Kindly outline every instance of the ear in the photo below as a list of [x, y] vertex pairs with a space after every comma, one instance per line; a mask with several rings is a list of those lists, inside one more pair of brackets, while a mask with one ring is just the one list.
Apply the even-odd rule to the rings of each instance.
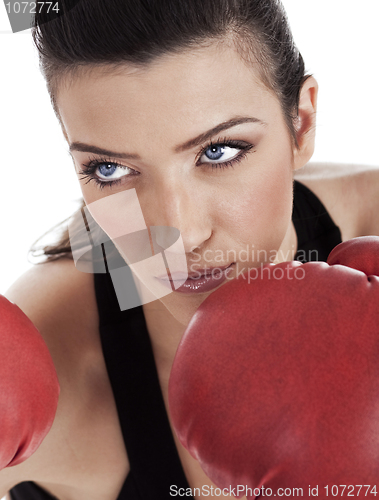
[[318, 86], [316, 79], [311, 75], [303, 84], [300, 95], [298, 116], [295, 125], [296, 138], [300, 149], [294, 148], [294, 169], [296, 170], [302, 168], [310, 159], [314, 153], [315, 141], [316, 117]]

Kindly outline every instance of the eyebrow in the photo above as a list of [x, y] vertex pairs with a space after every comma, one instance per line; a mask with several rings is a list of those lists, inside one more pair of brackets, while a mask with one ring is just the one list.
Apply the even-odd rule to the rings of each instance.
[[[267, 126], [267, 123], [255, 117], [235, 117], [227, 121], [220, 123], [211, 129], [184, 143], [175, 147], [174, 150], [177, 153], [190, 149], [201, 144], [215, 135], [223, 131], [244, 123], [256, 123]], [[91, 153], [104, 156], [115, 157], [123, 159], [131, 159], [136, 160], [140, 159], [140, 155], [129, 153], [121, 153], [112, 151], [92, 145], [87, 144], [77, 141], [70, 144], [69, 151], [75, 151]]]
[[258, 123], [267, 126], [267, 123], [257, 118], [253, 117], [235, 117], [227, 121], [221, 123], [217, 125], [211, 129], [184, 143], [176, 147], [175, 147], [174, 151], [178, 153], [189, 149], [193, 147], [201, 144], [215, 135], [223, 131], [241, 124], [246, 123]]
[[71, 143], [69, 149], [70, 152], [74, 151], [91, 153], [103, 156], [115, 157], [123, 159], [140, 159], [139, 155], [128, 153], [120, 153], [116, 152], [106, 149], [76, 141]]

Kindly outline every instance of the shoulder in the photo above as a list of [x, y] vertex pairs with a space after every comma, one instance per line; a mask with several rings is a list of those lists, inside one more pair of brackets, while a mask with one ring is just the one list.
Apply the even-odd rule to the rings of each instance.
[[20, 277], [6, 292], [6, 297], [17, 304], [38, 328], [41, 327], [41, 334], [53, 321], [55, 330], [60, 327], [70, 325], [71, 327], [89, 325], [95, 326], [98, 320], [95, 294], [94, 290], [93, 275], [88, 273], [84, 273], [77, 270], [72, 259], [64, 258], [45, 263], [35, 265]]
[[340, 227], [343, 241], [359, 236], [372, 235], [379, 235], [379, 167], [373, 167], [358, 165], [327, 163], [309, 163], [295, 174], [295, 179], [304, 184], [316, 194], [330, 214], [335, 223]]
[[92, 275], [77, 271], [73, 261], [68, 259], [58, 260], [33, 266], [14, 283], [5, 294], [7, 298], [19, 306], [39, 330], [48, 347], [56, 369], [61, 389], [57, 413], [53, 426], [39, 449], [27, 460], [21, 464], [1, 471], [1, 482], [7, 482], [10, 487], [32, 476], [34, 480], [49, 480], [58, 474], [57, 466], [64, 468], [62, 461], [56, 459], [57, 450], [62, 450], [61, 458], [65, 463], [63, 448], [71, 439], [78, 422], [84, 420], [88, 406], [95, 396], [90, 388], [96, 385], [97, 369], [98, 361], [101, 356], [101, 347], [99, 349], [97, 308]]
[[69, 370], [83, 350], [88, 348], [93, 342], [94, 332], [98, 331], [98, 317], [93, 278], [93, 274], [83, 273], [77, 270], [72, 259], [64, 258], [34, 266], [19, 278], [8, 290], [5, 295], [8, 299], [17, 304], [30, 319], [41, 333], [53, 357], [57, 370]]

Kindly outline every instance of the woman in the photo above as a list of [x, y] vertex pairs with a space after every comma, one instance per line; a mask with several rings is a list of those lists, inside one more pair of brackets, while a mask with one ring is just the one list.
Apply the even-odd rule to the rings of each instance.
[[[145, 225], [178, 228], [186, 258], [186, 268], [181, 267], [183, 250], [166, 244], [177, 274], [169, 280], [175, 289], [180, 281], [181, 290], [166, 294], [158, 292], [159, 300], [141, 300], [142, 306], [121, 312], [109, 275], [78, 272], [71, 258], [62, 258], [33, 268], [8, 291], [7, 297], [19, 305], [42, 333], [54, 360], [61, 386], [61, 396], [54, 425], [38, 451], [24, 463], [0, 472], [1, 494], [12, 488], [11, 499], [96, 499], [169, 498], [169, 485], [195, 488], [213, 484], [171, 432], [167, 410], [167, 383], [175, 351], [185, 328], [196, 309], [215, 288], [238, 276], [242, 266], [254, 268], [269, 260], [279, 262], [297, 257], [323, 260], [338, 242], [356, 236], [379, 233], [377, 220], [371, 216], [379, 206], [374, 191], [379, 172], [346, 172], [346, 176], [304, 170], [299, 177], [313, 192], [296, 182], [293, 208], [293, 176], [309, 162], [314, 150], [317, 81], [305, 73], [302, 58], [294, 45], [283, 10], [275, 0], [220, 0], [104, 2], [82, 1], [66, 13], [71, 2], [62, 2], [63, 15], [51, 22], [46, 11], [36, 16], [35, 39], [54, 108], [68, 143], [89, 212], [128, 262], [127, 249], [118, 238], [123, 227], [129, 232], [140, 208]], [[162, 288], [164, 279], [152, 270], [152, 275], [138, 276], [149, 292], [156, 279]], [[65, 235], [57, 249], [46, 250], [47, 255], [70, 256]], [[137, 194], [138, 206], [121, 203], [129, 191]], [[241, 256], [245, 248], [254, 249], [244, 261]], [[213, 268], [219, 268], [212, 280], [209, 275]], [[191, 277], [182, 284], [185, 272]]]

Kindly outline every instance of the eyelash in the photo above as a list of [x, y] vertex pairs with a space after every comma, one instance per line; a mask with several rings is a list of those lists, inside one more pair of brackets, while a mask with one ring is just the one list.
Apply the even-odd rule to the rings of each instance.
[[[255, 146], [251, 144], [226, 138], [222, 139], [219, 139], [215, 142], [210, 142], [202, 148], [196, 159], [196, 166], [204, 165], [208, 168], [216, 169], [221, 168], [223, 169], [231, 167], [233, 168], [235, 163], [241, 162]], [[98, 167], [103, 164], [110, 164], [123, 169], [130, 168], [113, 161], [110, 157], [93, 157], [88, 163], [82, 164], [82, 167], [79, 173], [81, 175], [80, 180], [87, 179], [86, 184], [92, 181], [101, 189], [119, 184], [122, 180], [122, 177], [115, 180], [105, 181], [100, 180], [95, 174]], [[233, 158], [224, 162], [218, 163], [204, 162], [199, 165], [197, 163], [207, 149], [219, 146], [225, 146], [242, 150]], [[128, 176], [138, 175], [137, 173], [135, 174], [131, 174]]]

